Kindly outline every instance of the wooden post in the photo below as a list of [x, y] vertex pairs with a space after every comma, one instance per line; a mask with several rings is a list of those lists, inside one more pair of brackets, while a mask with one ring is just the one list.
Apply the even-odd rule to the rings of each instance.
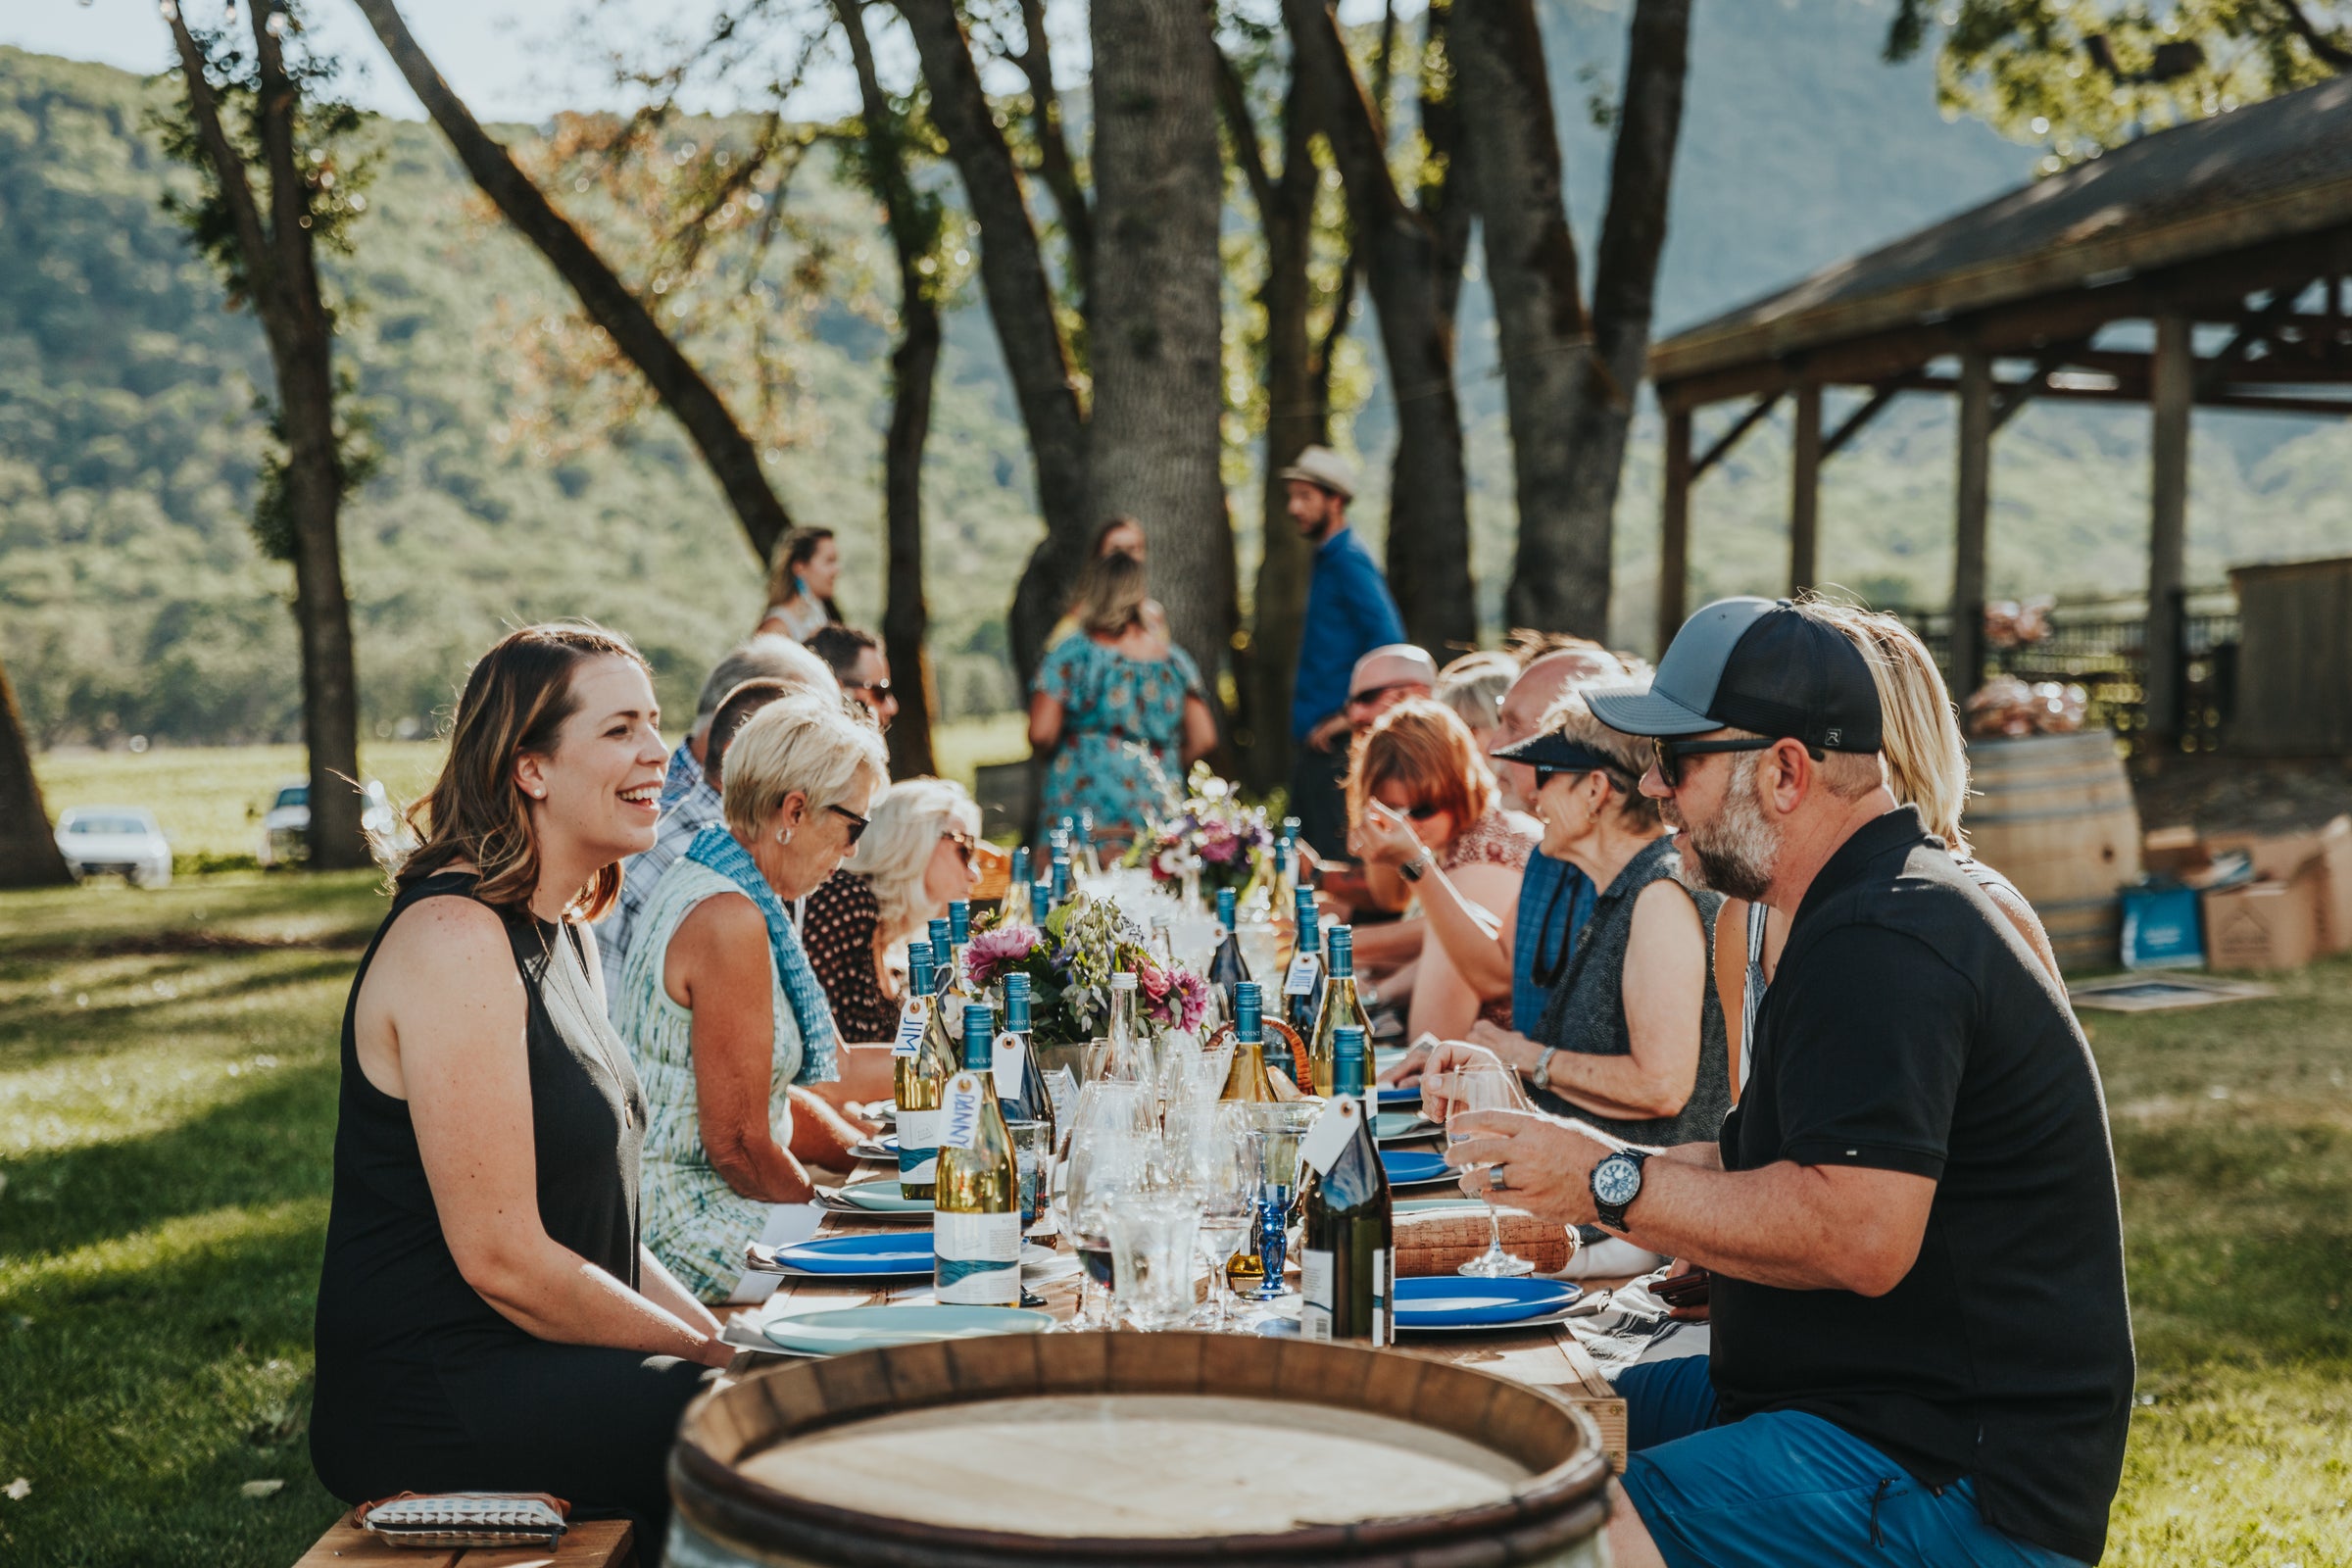
[[1789, 549], [1789, 593], [1793, 597], [1814, 586], [1817, 579], [1819, 482], [1823, 444], [1823, 387], [1807, 381], [1794, 389], [1794, 426], [1792, 452]]
[[1653, 657], [1662, 657], [1686, 618], [1690, 521], [1690, 497], [1692, 480], [1692, 416], [1689, 410], [1669, 412], [1666, 422], [1660, 546], [1656, 598], [1656, 643]]
[[1992, 372], [1990, 356], [1973, 349], [1962, 354], [1959, 396], [1955, 547], [1951, 609], [1951, 666], [1948, 672], [1954, 698], [1963, 704], [1984, 680], [1984, 615], [1992, 424]]
[[2143, 645], [2146, 666], [2143, 689], [2146, 758], [2171, 750], [2180, 732], [2180, 608], [2185, 581], [2184, 549], [2194, 368], [2191, 318], [2176, 311], [2157, 315], [2151, 382], [2151, 520], [2146, 615]]

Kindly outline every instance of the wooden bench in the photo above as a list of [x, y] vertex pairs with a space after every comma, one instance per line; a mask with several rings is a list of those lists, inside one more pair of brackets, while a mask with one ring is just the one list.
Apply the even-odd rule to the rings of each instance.
[[534, 1547], [420, 1548], [393, 1546], [358, 1527], [347, 1512], [302, 1557], [294, 1568], [636, 1568], [638, 1561], [632, 1524], [622, 1520], [584, 1521], [570, 1526], [557, 1551]]

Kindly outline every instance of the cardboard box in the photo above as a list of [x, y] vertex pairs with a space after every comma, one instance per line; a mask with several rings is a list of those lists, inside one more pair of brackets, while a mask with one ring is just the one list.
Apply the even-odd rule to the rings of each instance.
[[2193, 826], [2182, 825], [2148, 831], [2143, 838], [2143, 871], [2152, 876], [2188, 880], [2210, 868], [2212, 861], [2211, 851]]
[[2314, 890], [2317, 951], [2332, 953], [2352, 951], [2352, 815], [2339, 815], [2318, 830], [2283, 835], [2223, 834], [2205, 839], [2205, 850], [2215, 855], [2240, 849], [2251, 857], [2256, 877], [2264, 880], [2287, 882], [2309, 873], [2316, 884]]
[[2216, 970], [2275, 970], [2301, 967], [2320, 951], [2320, 897], [2323, 879], [2316, 867], [2311, 866], [2287, 880], [2265, 879], [2206, 892], [2202, 896], [2207, 962]]

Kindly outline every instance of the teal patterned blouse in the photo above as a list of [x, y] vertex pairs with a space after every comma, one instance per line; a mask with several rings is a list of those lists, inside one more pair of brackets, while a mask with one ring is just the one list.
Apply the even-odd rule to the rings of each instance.
[[[741, 892], [721, 873], [693, 860], [679, 859], [664, 870], [636, 922], [626, 956], [611, 989], [613, 1024], [631, 1051], [649, 1110], [641, 1160], [641, 1222], [644, 1242], [680, 1284], [705, 1301], [725, 1301], [742, 1277], [744, 1245], [761, 1237], [770, 1205], [735, 1191], [711, 1164], [701, 1140], [692, 1043], [692, 1012], [669, 998], [662, 981], [667, 944], [687, 915], [709, 897]], [[771, 968], [773, 1046], [769, 1098], [770, 1119], [779, 1145], [789, 1147], [792, 1115], [788, 1092], [799, 1070], [803, 1046], [799, 1024]]]
[[1033, 683], [1033, 691], [1056, 697], [1064, 707], [1063, 736], [1048, 771], [1041, 802], [1041, 837], [1064, 816], [1092, 809], [1099, 829], [1131, 837], [1141, 833], [1152, 818], [1170, 813], [1184, 777], [1181, 754], [1185, 697], [1202, 691], [1199, 669], [1180, 646], [1158, 661], [1135, 660], [1080, 632], [1050, 649]]

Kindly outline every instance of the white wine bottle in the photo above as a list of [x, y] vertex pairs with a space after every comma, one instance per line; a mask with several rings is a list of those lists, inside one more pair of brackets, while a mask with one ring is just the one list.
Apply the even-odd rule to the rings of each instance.
[[1030, 850], [1024, 845], [1013, 852], [1006, 892], [1003, 903], [997, 929], [1035, 925], [1039, 914], [1031, 906], [1032, 883], [1029, 873]]
[[1294, 939], [1282, 979], [1282, 995], [1277, 1015], [1304, 1040], [1312, 1038], [1323, 986], [1323, 970], [1321, 927], [1312, 889], [1301, 887], [1296, 891], [1294, 902]]
[[[1359, 1341], [1380, 1348], [1395, 1343], [1394, 1225], [1391, 1190], [1364, 1104], [1367, 1064], [1366, 1037], [1361, 1029], [1348, 1024], [1337, 1029], [1336, 1094], [1301, 1152], [1328, 1156], [1312, 1160], [1318, 1172], [1303, 1203], [1300, 1334], [1309, 1340]], [[1342, 1126], [1326, 1126], [1329, 1118], [1338, 1118]]]
[[932, 949], [927, 942], [910, 943], [910, 983], [894, 1041], [894, 1097], [900, 1184], [904, 1198], [926, 1199], [934, 1196], [936, 1158], [940, 1140], [939, 1122], [948, 1081], [956, 1065], [936, 1029]]
[[1020, 1298], [1021, 1216], [1016, 1153], [1000, 1108], [993, 1071], [993, 1017], [984, 1005], [965, 1008], [964, 1068], [950, 1078], [942, 1119], [934, 1212], [935, 1297], [941, 1303], [1013, 1306]]
[[1307, 1052], [1314, 1092], [1328, 1098], [1333, 1094], [1338, 1031], [1346, 1027], [1357, 1028], [1366, 1042], [1371, 1038], [1370, 1020], [1358, 995], [1352, 971], [1352, 930], [1348, 925], [1335, 925], [1326, 934], [1328, 970]]

